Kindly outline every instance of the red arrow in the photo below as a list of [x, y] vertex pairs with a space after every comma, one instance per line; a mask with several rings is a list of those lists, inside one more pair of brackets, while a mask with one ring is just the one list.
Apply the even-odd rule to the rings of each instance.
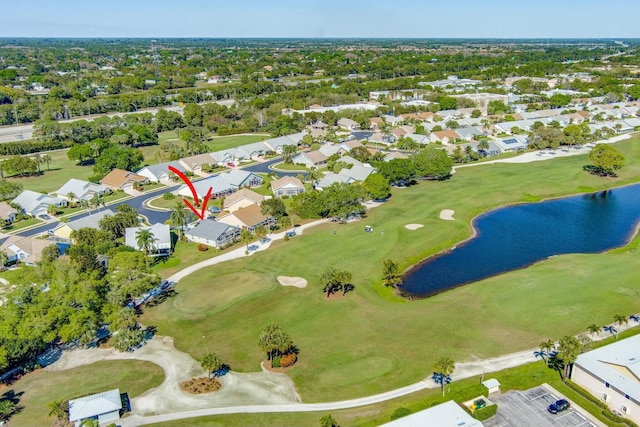
[[[183, 201], [188, 208], [201, 220], [204, 219], [206, 207], [210, 198], [213, 188], [214, 187], [210, 187], [202, 203], [201, 209], [199, 212], [187, 199], [183, 199]], [[200, 206], [198, 195], [193, 184], [188, 177], [178, 170], [172, 166], [168, 166], [169, 170], [179, 176], [188, 186], [193, 196], [195, 202], [195, 206]]]

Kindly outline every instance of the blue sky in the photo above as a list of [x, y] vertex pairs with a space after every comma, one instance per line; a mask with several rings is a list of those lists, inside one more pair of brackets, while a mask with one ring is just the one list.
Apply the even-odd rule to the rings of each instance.
[[184, 0], [180, 1], [158, 0], [0, 0], [0, 37], [408, 37], [427, 38], [450, 37], [542, 38], [640, 38], [640, 5], [637, 0], [616, 0], [607, 2], [590, 0], [437, 0], [315, 0], [311, 2], [304, 0]]

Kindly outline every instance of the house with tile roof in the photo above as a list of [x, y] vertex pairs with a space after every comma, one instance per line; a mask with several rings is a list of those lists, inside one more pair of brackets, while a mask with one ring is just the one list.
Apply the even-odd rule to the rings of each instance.
[[237, 210], [233, 212], [228, 212], [220, 214], [216, 219], [219, 222], [236, 227], [245, 228], [254, 233], [256, 227], [262, 225], [266, 227], [272, 226], [276, 223], [276, 219], [262, 214], [260, 207], [254, 204]]
[[37, 239], [38, 238], [10, 235], [0, 246], [0, 251], [5, 253], [8, 258], [8, 263], [20, 262], [21, 263], [32, 266], [41, 261], [42, 257], [42, 252], [46, 247], [57, 244], [49, 240]]
[[96, 196], [101, 196], [110, 193], [112, 189], [100, 184], [96, 184], [86, 181], [73, 178], [69, 180], [61, 187], [53, 193], [59, 197], [68, 198], [69, 193], [73, 193], [75, 200], [83, 200], [87, 201]]
[[129, 193], [135, 185], [139, 184], [143, 185], [149, 182], [149, 178], [145, 176], [139, 175], [132, 172], [121, 169], [114, 169], [101, 179], [100, 183], [114, 191], [121, 190]]
[[110, 209], [104, 209], [92, 213], [84, 217], [59, 224], [53, 231], [53, 234], [58, 237], [69, 240], [71, 239], [71, 233], [82, 228], [86, 228], [99, 229], [99, 224], [102, 219], [106, 217], [113, 216], [114, 212]]
[[171, 161], [147, 166], [137, 171], [136, 174], [141, 175], [147, 177], [150, 181], [155, 182], [170, 183], [170, 177], [172, 173], [168, 168], [171, 166], [177, 170], [183, 173], [187, 171], [185, 167], [178, 161]]
[[24, 213], [33, 217], [37, 217], [47, 213], [48, 206], [53, 205], [59, 208], [63, 208], [67, 206], [68, 202], [66, 199], [43, 194], [29, 190], [25, 190], [12, 200], [12, 204], [20, 206]]
[[224, 204], [223, 208], [229, 212], [233, 212], [237, 210], [248, 206], [254, 204], [260, 206], [262, 202], [265, 198], [264, 196], [246, 188], [242, 188], [236, 192], [231, 194], [224, 198]]
[[233, 243], [239, 238], [241, 231], [240, 227], [230, 225], [211, 219], [204, 219], [200, 221], [193, 227], [186, 231], [184, 235], [189, 241], [210, 246], [217, 248], [221, 248]]

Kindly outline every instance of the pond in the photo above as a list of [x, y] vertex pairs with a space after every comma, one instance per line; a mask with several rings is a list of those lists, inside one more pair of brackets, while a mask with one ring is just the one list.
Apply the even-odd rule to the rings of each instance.
[[409, 271], [400, 290], [407, 296], [424, 297], [508, 271], [522, 268], [555, 255], [571, 253], [597, 253], [626, 244], [633, 236], [640, 217], [640, 183], [610, 190], [535, 203], [510, 206], [491, 211], [476, 218], [473, 225], [477, 233], [472, 239], [440, 255], [427, 259]]

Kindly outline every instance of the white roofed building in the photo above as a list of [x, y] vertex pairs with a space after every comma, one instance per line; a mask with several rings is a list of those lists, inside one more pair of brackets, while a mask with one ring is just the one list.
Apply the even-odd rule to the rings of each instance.
[[120, 418], [120, 412], [123, 407], [119, 389], [104, 392], [72, 400], [69, 401], [69, 420], [75, 424], [75, 427], [79, 427], [85, 419], [97, 419], [100, 424], [114, 422]]

